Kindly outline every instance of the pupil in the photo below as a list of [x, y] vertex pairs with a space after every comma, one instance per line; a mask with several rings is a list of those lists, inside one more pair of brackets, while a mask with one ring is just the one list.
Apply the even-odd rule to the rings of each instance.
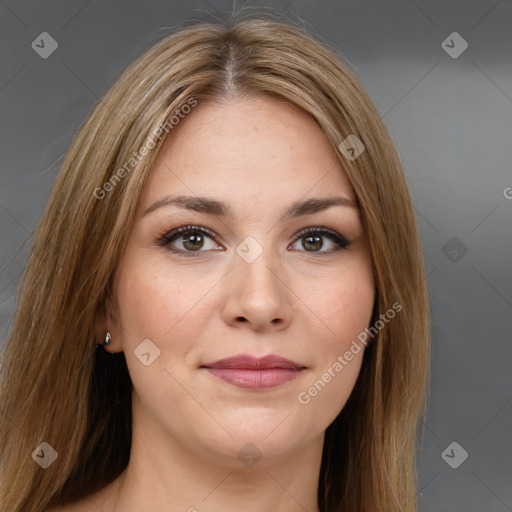
[[306, 239], [306, 244], [310, 244], [314, 245], [313, 249], [319, 249], [321, 248], [323, 244], [322, 245], [321, 237], [317, 235], [313, 236], [307, 236]]
[[[202, 242], [201, 235], [185, 235], [184, 238], [184, 242], [183, 242], [186, 248], [190, 249], [194, 249], [201, 248], [203, 244]], [[186, 245], [191, 243], [190, 247]]]

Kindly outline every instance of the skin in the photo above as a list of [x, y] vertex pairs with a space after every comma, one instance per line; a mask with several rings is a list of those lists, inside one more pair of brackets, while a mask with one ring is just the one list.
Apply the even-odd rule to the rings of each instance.
[[[340, 206], [282, 221], [281, 212], [296, 200], [336, 195], [355, 200], [354, 192], [335, 153], [319, 127], [295, 107], [264, 95], [250, 98], [200, 104], [172, 130], [145, 184], [129, 243], [116, 274], [115, 287], [116, 304], [108, 304], [107, 314], [97, 319], [98, 340], [109, 330], [113, 339], [107, 350], [125, 353], [133, 385], [133, 435], [130, 465], [116, 481], [77, 505], [76, 510], [131, 511], [214, 511], [237, 510], [264, 512], [317, 511], [317, 485], [325, 430], [345, 405], [359, 373], [364, 351], [360, 351], [307, 405], [296, 398], [324, 374], [369, 324], [376, 292], [369, 246], [357, 207]], [[296, 379], [269, 390], [246, 390], [227, 383], [199, 367], [207, 362], [242, 353], [258, 356], [277, 353], [306, 367]], [[223, 218], [167, 205], [143, 216], [148, 206], [170, 194], [208, 196], [227, 203], [235, 215]], [[203, 235], [204, 244], [195, 258], [181, 236], [170, 243], [175, 250], [190, 251], [183, 256], [155, 243], [161, 233], [190, 224], [208, 228], [220, 236], [217, 241]], [[352, 243], [344, 250], [322, 234], [323, 247], [308, 245], [305, 237], [294, 240], [299, 230], [321, 226], [338, 232]], [[251, 264], [238, 255], [236, 248], [250, 235], [264, 250]], [[159, 348], [161, 355], [146, 367], [133, 352], [147, 338]], [[250, 441], [263, 455], [251, 468], [242, 464], [236, 454]]]

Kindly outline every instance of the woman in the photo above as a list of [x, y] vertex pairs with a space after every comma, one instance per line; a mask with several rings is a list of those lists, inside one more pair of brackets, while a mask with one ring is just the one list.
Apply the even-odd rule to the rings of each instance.
[[430, 333], [427, 290], [421, 247], [405, 176], [394, 144], [364, 88], [338, 56], [299, 28], [261, 17], [244, 17], [225, 23], [203, 23], [179, 30], [154, 45], [122, 74], [89, 116], [70, 147], [38, 228], [20, 289], [14, 324], [3, 354], [0, 394], [4, 413], [0, 427], [0, 495], [4, 511], [242, 510], [247, 511], [415, 511], [415, 434], [426, 385]]

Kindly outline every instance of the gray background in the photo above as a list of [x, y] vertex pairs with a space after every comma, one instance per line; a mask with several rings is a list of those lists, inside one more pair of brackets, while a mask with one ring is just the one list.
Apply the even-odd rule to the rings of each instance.
[[[512, 375], [511, 368], [512, 296], [512, 222], [512, 101], [511, 60], [512, 4], [510, 0], [455, 1], [451, 0], [341, 1], [288, 0], [284, 1], [236, 3], [256, 7], [269, 6], [310, 27], [320, 38], [333, 43], [355, 68], [394, 137], [406, 169], [421, 230], [429, 279], [434, 338], [428, 416], [421, 442], [418, 492], [421, 512], [499, 512], [512, 510]], [[41, 215], [65, 151], [85, 116], [125, 67], [154, 42], [192, 18], [208, 19], [208, 13], [231, 11], [231, 2], [213, 1], [23, 1], [0, 1], [0, 165], [0, 343], [5, 342], [13, 313], [16, 289], [31, 240], [30, 235]], [[45, 31], [58, 42], [58, 49], [45, 60], [30, 46]], [[468, 43], [468, 48], [455, 59], [444, 50], [446, 43], [459, 53], [462, 40], [446, 38], [455, 31]], [[455, 470], [451, 466], [461, 462], [464, 449], [469, 457]]]

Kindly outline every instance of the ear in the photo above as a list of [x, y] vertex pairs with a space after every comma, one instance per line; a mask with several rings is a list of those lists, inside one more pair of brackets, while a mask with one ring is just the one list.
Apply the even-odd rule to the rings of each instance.
[[111, 343], [107, 346], [103, 346], [105, 351], [112, 353], [122, 352], [120, 339], [119, 335], [121, 331], [119, 327], [118, 316], [111, 297], [107, 295], [104, 300], [104, 301], [98, 308], [95, 319], [95, 332], [97, 343], [103, 344], [107, 331], [111, 333]]

